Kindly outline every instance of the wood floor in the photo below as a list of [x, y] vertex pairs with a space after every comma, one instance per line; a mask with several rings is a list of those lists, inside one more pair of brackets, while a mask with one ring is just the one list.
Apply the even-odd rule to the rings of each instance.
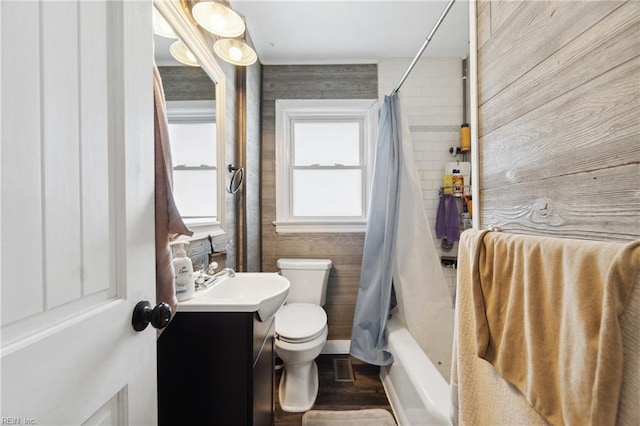
[[[333, 357], [346, 358], [348, 355], [320, 355], [316, 360], [319, 372], [319, 391], [313, 410], [351, 410], [369, 408], [380, 408], [392, 411], [379, 378], [379, 367], [366, 364], [352, 357], [351, 361], [355, 378], [354, 382], [336, 382], [333, 367]], [[278, 370], [276, 374], [276, 382], [275, 397], [276, 401], [275, 426], [300, 426], [303, 413], [288, 413], [281, 410], [278, 399], [278, 386], [282, 370]]]

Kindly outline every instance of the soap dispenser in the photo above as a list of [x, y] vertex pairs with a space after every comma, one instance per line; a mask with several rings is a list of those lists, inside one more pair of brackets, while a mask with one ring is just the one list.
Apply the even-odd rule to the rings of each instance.
[[174, 281], [177, 299], [179, 302], [188, 300], [193, 297], [195, 289], [194, 274], [192, 262], [190, 258], [186, 256], [184, 245], [190, 243], [187, 241], [177, 241], [170, 244], [172, 246], [177, 246], [174, 250], [174, 257], [172, 261], [174, 272]]

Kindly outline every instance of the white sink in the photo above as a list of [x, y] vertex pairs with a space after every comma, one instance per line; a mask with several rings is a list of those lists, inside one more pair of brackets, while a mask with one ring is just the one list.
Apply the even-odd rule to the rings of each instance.
[[194, 297], [188, 301], [180, 302], [178, 308], [178, 312], [257, 312], [261, 321], [265, 321], [276, 313], [284, 303], [288, 294], [290, 283], [286, 278], [276, 273], [236, 273], [234, 277], [221, 277], [209, 288], [195, 292]]

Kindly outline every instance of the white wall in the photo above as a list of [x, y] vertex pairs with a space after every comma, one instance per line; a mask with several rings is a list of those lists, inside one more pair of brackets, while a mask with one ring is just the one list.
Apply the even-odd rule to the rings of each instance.
[[[435, 238], [435, 223], [439, 198], [439, 189], [442, 185], [442, 179], [445, 163], [457, 160], [466, 160], [461, 153], [454, 158], [449, 152], [450, 147], [459, 145], [459, 131], [463, 116], [462, 107], [463, 101], [462, 58], [423, 58], [417, 64], [403, 85], [400, 91], [404, 113], [408, 118], [414, 149], [414, 157], [421, 179], [424, 206], [430, 223], [437, 250], [440, 255], [457, 256], [457, 243], [450, 252], [444, 253], [440, 250], [441, 240]], [[390, 94], [410, 64], [411, 59], [386, 59], [378, 61], [378, 81], [380, 106], [385, 95]], [[442, 268], [453, 299], [455, 293], [456, 271], [450, 268]]]

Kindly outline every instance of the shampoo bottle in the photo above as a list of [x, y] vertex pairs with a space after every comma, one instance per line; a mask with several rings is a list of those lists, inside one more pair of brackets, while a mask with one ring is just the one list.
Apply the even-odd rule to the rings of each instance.
[[184, 244], [190, 244], [186, 241], [177, 241], [170, 244], [177, 247], [174, 250], [174, 257], [172, 261], [174, 270], [174, 281], [177, 299], [179, 302], [188, 300], [193, 297], [195, 289], [194, 275], [192, 262], [190, 258], [186, 256], [186, 252], [184, 249]]
[[454, 169], [452, 174], [453, 178], [452, 184], [453, 188], [453, 193], [456, 194], [463, 194], [464, 192], [464, 178], [463, 176], [458, 169]]

